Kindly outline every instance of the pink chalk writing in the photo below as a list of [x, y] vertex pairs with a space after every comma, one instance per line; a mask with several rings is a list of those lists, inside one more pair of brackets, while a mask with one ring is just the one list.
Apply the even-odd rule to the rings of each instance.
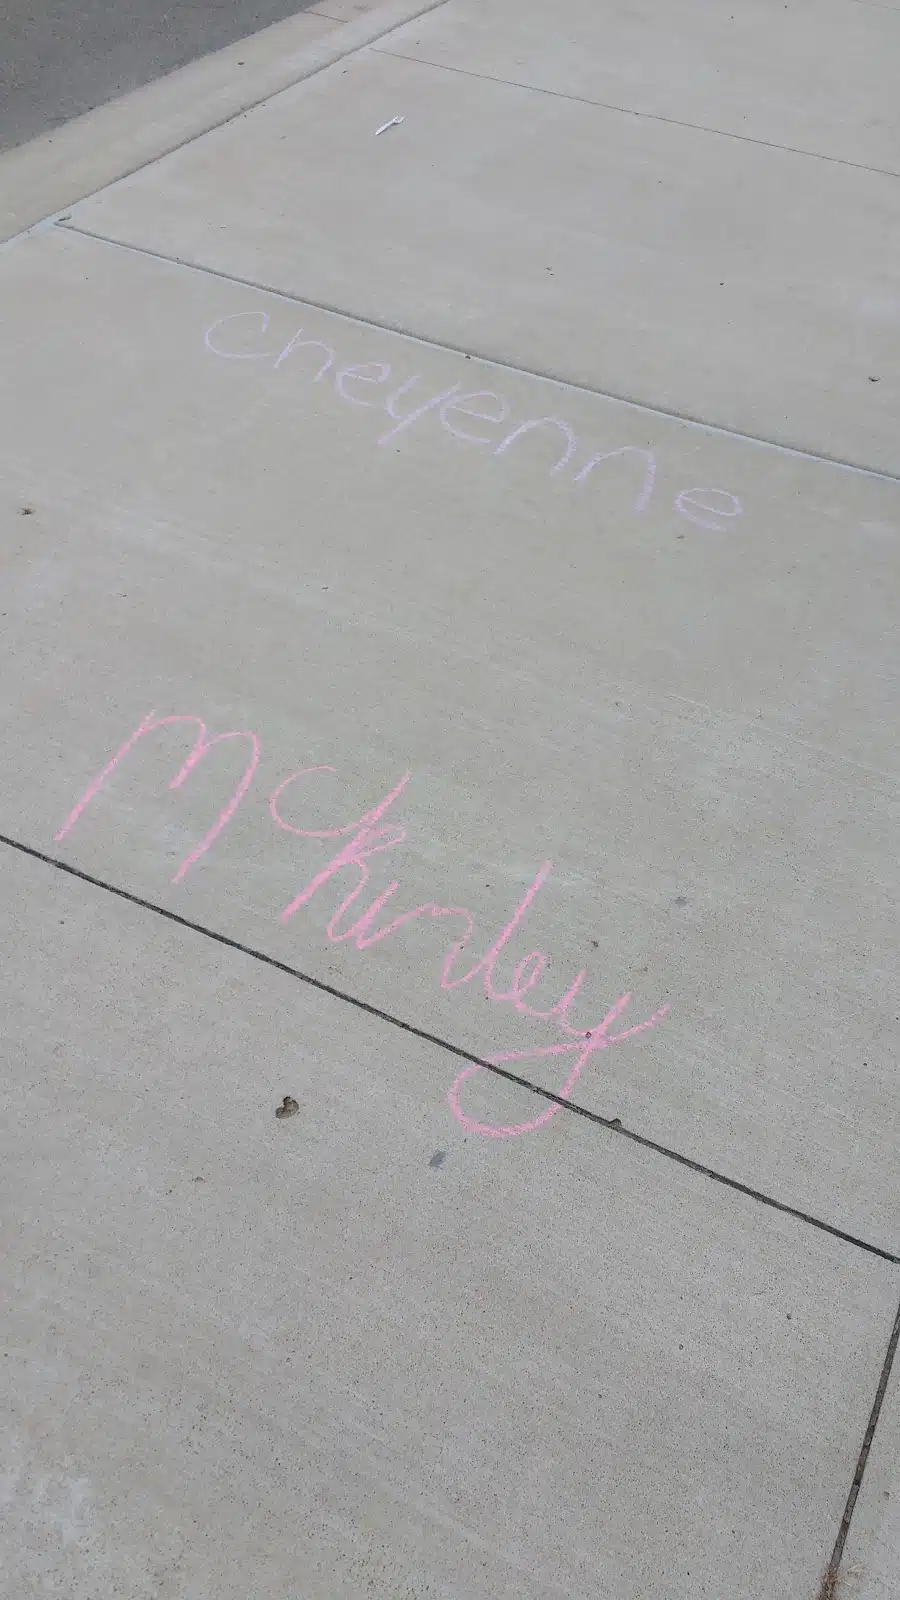
[[[584, 1032], [582, 1044], [557, 1044], [534, 1049], [496, 1054], [490, 1057], [491, 1063], [495, 1065], [551, 1056], [573, 1056], [570, 1072], [559, 1092], [561, 1098], [569, 1100], [585, 1065], [596, 1051], [620, 1042], [654, 1026], [668, 1014], [669, 1007], [665, 1004], [644, 1021], [611, 1036], [608, 1029], [630, 1002], [631, 996], [627, 993], [620, 997], [598, 1026]], [[463, 1085], [483, 1068], [472, 1063], [461, 1071], [448, 1092], [447, 1099], [454, 1116], [467, 1131], [494, 1138], [508, 1138], [535, 1131], [549, 1122], [563, 1108], [555, 1102], [533, 1119], [515, 1125], [498, 1127], [480, 1122], [466, 1115], [460, 1103], [460, 1095]]]
[[[617, 474], [615, 481], [631, 494], [631, 514], [642, 515], [652, 503], [657, 483], [657, 460], [651, 449], [628, 445], [599, 450], [579, 462], [580, 441], [573, 427], [562, 418], [547, 416], [521, 421], [500, 436], [458, 425], [460, 417], [503, 428], [510, 416], [510, 403], [499, 392], [479, 390], [465, 394], [461, 382], [435, 395], [428, 395], [419, 376], [408, 377], [389, 393], [393, 370], [386, 361], [343, 366], [335, 372], [333, 391], [347, 406], [383, 410], [395, 425], [380, 435], [378, 445], [387, 446], [430, 414], [445, 435], [465, 445], [487, 448], [494, 458], [505, 460], [509, 451], [527, 450], [536, 436], [555, 456], [549, 475], [565, 475], [576, 488], [586, 484], [600, 467]], [[206, 330], [203, 340], [209, 353], [226, 360], [263, 362], [274, 371], [290, 360], [294, 367], [299, 352], [313, 350], [315, 368], [310, 381], [320, 383], [338, 360], [335, 348], [315, 338], [304, 338], [302, 326], [283, 344], [269, 339], [270, 315], [263, 311], [239, 311], [219, 319]], [[682, 489], [672, 500], [672, 510], [697, 527], [722, 533], [744, 510], [738, 497], [721, 488]], [[254, 336], [263, 348], [242, 349], [243, 342]]]
[[198, 730], [194, 748], [170, 784], [171, 789], [179, 788], [204, 756], [217, 744], [236, 738], [250, 739], [251, 758], [239, 785], [213, 825], [197, 846], [179, 866], [172, 881], [180, 882], [192, 865], [203, 856], [234, 815], [251, 784], [260, 758], [260, 744], [254, 733], [246, 732], [227, 732], [209, 739], [206, 726], [199, 717], [191, 716], [172, 716], [157, 718], [155, 712], [150, 712], [93, 781], [54, 838], [58, 843], [68, 834], [88, 804], [104, 786], [122, 760], [144, 735], [158, 728], [173, 724], [192, 723]]
[[[552, 861], [545, 861], [496, 936], [474, 961], [470, 946], [478, 947], [475, 918], [466, 907], [429, 901], [417, 905], [379, 926], [377, 922], [402, 886], [394, 878], [365, 904], [358, 904], [370, 888], [373, 863], [407, 843], [407, 830], [401, 823], [385, 820], [404, 795], [413, 775], [408, 771], [377, 801], [355, 819], [324, 828], [305, 827], [295, 819], [311, 782], [320, 774], [337, 775], [334, 766], [318, 764], [299, 769], [280, 781], [268, 797], [268, 814], [279, 830], [306, 840], [343, 842], [333, 855], [282, 907], [278, 917], [283, 928], [336, 880], [342, 898], [326, 924], [325, 935], [333, 944], [351, 942], [362, 952], [420, 919], [448, 919], [460, 927], [456, 938], [443, 957], [437, 981], [444, 992], [457, 990], [479, 978], [488, 1001], [508, 1006], [533, 1023], [550, 1024], [564, 1039], [485, 1057], [492, 1065], [557, 1057], [567, 1073], [558, 1095], [568, 1100], [589, 1061], [599, 1052], [655, 1027], [669, 1012], [664, 1004], [643, 1020], [614, 1032], [610, 1031], [630, 1004], [631, 993], [622, 993], [600, 1021], [584, 1028], [571, 1020], [571, 1007], [581, 999], [588, 969], [579, 969], [552, 1005], [537, 1007], [527, 999], [550, 966], [550, 958], [538, 949], [519, 957], [505, 988], [497, 974], [498, 960], [520, 931], [534, 903], [552, 874]], [[252, 731], [231, 731], [210, 737], [206, 724], [195, 715], [158, 716], [151, 711], [93, 779], [54, 837], [64, 840], [128, 754], [149, 734], [171, 726], [187, 725], [196, 730], [194, 746], [168, 787], [176, 790], [215, 747], [238, 738], [249, 741], [249, 759], [241, 780], [201, 840], [179, 865], [172, 881], [179, 884], [222, 834], [250, 790], [261, 759], [261, 742]], [[513, 1138], [545, 1126], [562, 1107], [554, 1102], [532, 1120], [499, 1127], [470, 1117], [461, 1103], [465, 1085], [484, 1068], [473, 1062], [457, 1075], [446, 1097], [453, 1116], [469, 1132], [495, 1139]]]

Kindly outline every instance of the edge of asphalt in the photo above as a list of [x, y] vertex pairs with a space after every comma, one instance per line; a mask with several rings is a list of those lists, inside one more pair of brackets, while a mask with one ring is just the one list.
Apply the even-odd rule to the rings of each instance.
[[205, 134], [443, 4], [447, 0], [384, 0], [372, 10], [347, 23], [334, 25], [310, 40], [310, 18], [327, 25], [327, 17], [306, 10], [197, 60], [30, 141], [0, 155], [0, 245], [118, 180]]

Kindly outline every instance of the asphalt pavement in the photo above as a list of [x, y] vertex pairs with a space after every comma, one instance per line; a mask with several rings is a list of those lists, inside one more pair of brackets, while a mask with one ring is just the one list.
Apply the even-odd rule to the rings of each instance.
[[12, 148], [110, 100], [298, 12], [311, 9], [316, 0], [311, 0], [198, 0], [78, 0], [74, 5], [61, 0], [7, 0], [0, 23], [0, 149]]

